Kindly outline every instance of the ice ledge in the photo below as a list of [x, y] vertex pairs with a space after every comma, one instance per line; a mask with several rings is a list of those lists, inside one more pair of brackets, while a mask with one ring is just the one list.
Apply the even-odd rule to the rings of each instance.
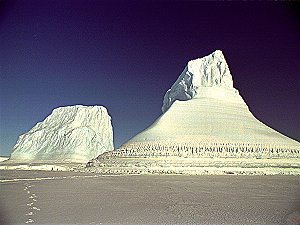
[[223, 54], [221, 50], [217, 50], [209, 55], [204, 57], [189, 61], [187, 65], [176, 81], [172, 86], [166, 93], [164, 97], [162, 109], [163, 112], [167, 111], [172, 104], [175, 100], [183, 100], [181, 101], [189, 100], [197, 96], [199, 91], [198, 89], [202, 87], [218, 87], [222, 88], [229, 89], [237, 93], [233, 86], [233, 80], [230, 71]]

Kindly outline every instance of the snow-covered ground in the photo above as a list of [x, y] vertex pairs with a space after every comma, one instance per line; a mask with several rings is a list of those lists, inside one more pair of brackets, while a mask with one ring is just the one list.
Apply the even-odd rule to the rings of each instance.
[[67, 172], [9, 171], [0, 171], [0, 224], [132, 224], [296, 224], [300, 217], [299, 210], [300, 197], [299, 186], [300, 181], [298, 176], [166, 176], [145, 175], [135, 176], [105, 176], [90, 174], [84, 174]]
[[196, 158], [174, 157], [150, 157], [146, 158], [138, 157], [125, 158], [119, 157], [114, 158], [108, 158], [104, 160], [99, 160], [95, 159], [88, 164], [84, 163], [57, 163], [49, 161], [34, 163], [16, 163], [11, 161], [7, 161], [0, 163], [0, 170], [17, 170], [40, 171], [65, 171], [82, 172], [87, 173], [124, 175], [135, 174], [168, 174], [199, 175], [223, 175], [227, 174], [248, 175], [300, 175], [300, 162], [298, 158], [276, 159], [233, 158]]
[[20, 163], [22, 164], [0, 164], [0, 170], [28, 170], [47, 171], [69, 171], [70, 169], [67, 164], [65, 165], [46, 164], [24, 164]]
[[124, 157], [106, 158], [104, 154], [104, 159], [95, 160], [87, 167], [76, 167], [81, 171], [105, 174], [175, 174], [198, 175], [218, 175], [227, 174], [250, 175], [300, 175], [300, 162], [298, 158], [276, 159], [266, 159], [244, 158], [196, 158], [174, 157], [134, 157], [128, 158]]
[[1, 162], [5, 161], [9, 159], [9, 157], [1, 156], [0, 157], [0, 162]]
[[23, 162], [12, 160], [7, 160], [9, 161], [0, 162], [0, 170], [4, 171], [8, 170], [15, 171], [21, 171], [19, 170], [28, 171], [69, 171], [78, 170], [78, 168], [84, 168], [86, 164], [87, 163], [66, 163], [56, 162], [51, 160], [47, 160], [36, 162]]

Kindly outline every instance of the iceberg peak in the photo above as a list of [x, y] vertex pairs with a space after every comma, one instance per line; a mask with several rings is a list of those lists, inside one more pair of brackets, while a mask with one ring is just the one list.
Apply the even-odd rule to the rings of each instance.
[[189, 100], [197, 96], [202, 87], [217, 87], [235, 90], [233, 86], [233, 79], [226, 61], [224, 56], [221, 50], [217, 50], [207, 56], [189, 61], [184, 69], [176, 81], [172, 86], [166, 93], [164, 97], [162, 111], [165, 112], [172, 104], [176, 100], [183, 100], [181, 101]]

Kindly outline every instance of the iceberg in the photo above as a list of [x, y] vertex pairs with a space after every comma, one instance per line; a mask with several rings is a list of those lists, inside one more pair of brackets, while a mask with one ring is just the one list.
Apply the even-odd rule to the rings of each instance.
[[38, 123], [29, 131], [19, 137], [17, 142], [14, 147], [9, 161], [15, 161], [22, 162], [35, 161], [68, 162], [85, 162], [107, 151], [110, 151], [114, 149], [113, 142], [113, 131], [111, 123], [111, 118], [108, 113], [106, 108], [102, 106], [88, 106], [77, 105], [73, 106], [69, 106], [56, 108], [44, 121]]
[[162, 110], [163, 114], [151, 125], [146, 129], [121, 146], [118, 150], [104, 154], [105, 157], [152, 157], [167, 156], [174, 157], [209, 158], [293, 158], [300, 157], [300, 143], [280, 133], [269, 127], [260, 121], [250, 112], [249, 108], [241, 96], [238, 90], [234, 88], [232, 76], [222, 51], [218, 50], [211, 54], [202, 58], [189, 61], [187, 65], [176, 81], [164, 96]]

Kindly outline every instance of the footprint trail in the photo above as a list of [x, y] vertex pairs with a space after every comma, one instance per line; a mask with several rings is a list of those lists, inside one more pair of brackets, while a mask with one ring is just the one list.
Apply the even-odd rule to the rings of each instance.
[[32, 189], [32, 185], [30, 183], [26, 182], [25, 184], [24, 182], [24, 189], [23, 189], [26, 193], [28, 197], [28, 203], [26, 204], [28, 208], [28, 212], [24, 215], [27, 216], [27, 221], [26, 219], [25, 224], [31, 224], [35, 223], [34, 219], [33, 219], [35, 214], [36, 215], [39, 210], [40, 212], [40, 207], [39, 209], [36, 205], [38, 197], [35, 193], [33, 193]]

